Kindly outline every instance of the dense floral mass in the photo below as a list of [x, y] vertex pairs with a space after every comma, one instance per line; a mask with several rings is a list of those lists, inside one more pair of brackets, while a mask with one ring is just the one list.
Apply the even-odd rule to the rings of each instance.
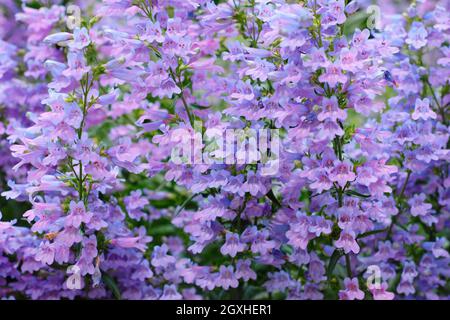
[[286, 0], [87, 0], [71, 1], [3, 0], [0, 6], [0, 189], [0, 297], [4, 299], [405, 299], [449, 299], [450, 170], [449, 165], [450, 53], [450, 2], [421, 0], [395, 4], [391, 1], [339, 0], [290, 1]]

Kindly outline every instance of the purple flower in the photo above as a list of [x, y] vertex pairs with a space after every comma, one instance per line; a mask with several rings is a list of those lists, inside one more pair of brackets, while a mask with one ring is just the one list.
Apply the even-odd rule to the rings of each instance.
[[255, 272], [251, 269], [251, 262], [248, 258], [244, 260], [238, 260], [236, 264], [236, 271], [235, 275], [237, 279], [241, 279], [241, 278], [245, 281], [249, 281], [249, 279], [251, 279], [256, 280], [257, 276]]
[[160, 267], [165, 268], [172, 264], [176, 262], [176, 260], [174, 257], [167, 254], [168, 250], [168, 246], [164, 244], [160, 246], [156, 246], [153, 250], [151, 264], [155, 267]]
[[308, 271], [308, 276], [313, 282], [318, 283], [326, 279], [325, 274], [325, 265], [315, 253], [311, 253]]
[[174, 94], [180, 94], [181, 90], [172, 79], [169, 78], [162, 81], [158, 88], [156, 88], [153, 92], [154, 95], [161, 98], [167, 97], [171, 99]]
[[60, 33], [56, 33], [46, 36], [43, 40], [44, 43], [52, 45], [60, 43], [64, 43], [68, 41], [73, 39], [73, 35], [71, 33], [65, 32], [58, 32]]
[[63, 231], [59, 232], [55, 240], [56, 243], [62, 244], [69, 247], [73, 245], [74, 243], [78, 243], [82, 241], [83, 237], [78, 228], [71, 226], [66, 226]]
[[343, 136], [344, 132], [340, 126], [335, 122], [328, 120], [326, 120], [323, 124], [323, 126], [320, 131], [318, 136], [322, 139], [331, 139], [335, 137], [336, 136]]
[[181, 300], [182, 298], [182, 296], [179, 292], [178, 294], [177, 288], [176, 286], [172, 284], [173, 285], [165, 285], [163, 289], [163, 292], [160, 298], [160, 300]]
[[310, 240], [314, 238], [315, 235], [311, 232], [309, 232], [310, 224], [309, 218], [303, 214], [298, 214], [296, 221], [290, 225], [290, 229], [286, 232], [286, 236], [289, 241], [287, 242], [296, 248], [302, 250], [306, 250], [306, 249]]
[[236, 85], [233, 91], [230, 95], [230, 98], [235, 99], [239, 102], [241, 102], [245, 100], [251, 100], [254, 98], [254, 94], [252, 86], [251, 86], [249, 81], [244, 82], [240, 81]]
[[243, 60], [245, 56], [244, 54], [244, 50], [240, 41], [228, 41], [227, 44], [228, 52], [223, 52], [222, 55], [223, 60], [228, 61], [226, 60], [233, 62]]
[[359, 7], [359, 5], [358, 1], [350, 1], [346, 6], [345, 8], [345, 12], [350, 15], [357, 11]]
[[60, 160], [66, 159], [67, 155], [66, 151], [63, 147], [62, 145], [55, 143], [56, 144], [51, 143], [48, 150], [49, 151], [48, 155], [42, 161], [44, 165], [53, 165], [53, 166], [57, 165]]
[[273, 69], [274, 71], [274, 66], [273, 64], [259, 58], [257, 58], [253, 61], [249, 61], [247, 62], [249, 66], [248, 70], [244, 73], [249, 76], [253, 79], [255, 80], [266, 81], [268, 77], [268, 75]]
[[342, 24], [346, 21], [345, 8], [345, 1], [343, 0], [339, 0], [330, 3], [328, 9], [328, 13], [332, 15], [336, 19], [336, 23], [338, 24]]
[[362, 166], [357, 168], [357, 177], [356, 182], [366, 186], [369, 186], [374, 183], [377, 182], [378, 178], [375, 174], [374, 170], [370, 167], [366, 166]]
[[313, 48], [308, 57], [310, 59], [307, 59], [304, 63], [305, 67], [310, 67], [314, 70], [318, 70], [317, 69], [322, 67], [326, 67], [329, 65], [329, 61], [328, 61], [323, 48]]
[[346, 48], [343, 48], [340, 53], [340, 64], [343, 70], [352, 72], [356, 73], [358, 71], [362, 68], [362, 62], [358, 57], [358, 52], [355, 48], [350, 49]]
[[269, 279], [264, 285], [268, 292], [278, 292], [276, 291], [282, 292], [291, 287], [294, 285], [294, 281], [293, 281], [288, 273], [284, 271], [278, 271], [280, 272], [268, 273]]
[[318, 193], [322, 193], [325, 190], [330, 190], [333, 185], [332, 181], [329, 179], [328, 174], [326, 170], [319, 170], [321, 169], [314, 171], [314, 182], [309, 186], [313, 189], [317, 190]]
[[123, 248], [134, 248], [139, 250], [143, 252], [145, 252], [147, 248], [147, 243], [151, 241], [151, 237], [147, 237], [138, 236], [134, 237], [121, 237], [110, 240], [110, 243], [114, 246], [120, 247]]
[[45, 264], [51, 265], [53, 262], [55, 258], [55, 246], [47, 241], [45, 242], [41, 242], [41, 243], [35, 257], [36, 261], [39, 261]]
[[[14, 221], [8, 213], [0, 223], [0, 298], [61, 299], [108, 299], [120, 293], [123, 299], [190, 299], [232, 296], [230, 288], [260, 286], [263, 290], [245, 290], [248, 299], [274, 295], [292, 299], [321, 299], [332, 296], [347, 300], [366, 298], [359, 286], [377, 263], [384, 283], [367, 285], [372, 299], [394, 299], [387, 286], [393, 282], [400, 299], [445, 299], [448, 274], [447, 228], [450, 193], [447, 108], [449, 104], [450, 51], [448, 47], [449, 14], [444, 5], [411, 5], [402, 16], [398, 5], [391, 3], [379, 22], [384, 28], [342, 31], [345, 24], [357, 10], [362, 1], [232, 1], [169, 1], [174, 10], [168, 10], [166, 1], [138, 1], [136, 6], [129, 0], [82, 1], [80, 16], [85, 26], [65, 26], [66, 6], [57, 0], [55, 5], [36, 8], [3, 0], [0, 21], [0, 175], [9, 189], [2, 192], [6, 208], [14, 208]], [[190, 154], [177, 161], [173, 151], [184, 144], [193, 146]], [[337, 263], [330, 276], [342, 286], [327, 286], [326, 266]], [[235, 141], [221, 141], [236, 130], [248, 134]], [[355, 279], [341, 272], [349, 258]], [[117, 289], [103, 284], [108, 275], [116, 281]], [[333, 262], [334, 252], [348, 255]], [[16, 225], [21, 218], [29, 223]]]
[[414, 21], [408, 34], [408, 38], [404, 41], [413, 47], [413, 48], [418, 49], [422, 48], [422, 47], [426, 46], [428, 33], [422, 23], [415, 21]]
[[300, 298], [303, 300], [321, 300], [323, 299], [323, 295], [320, 290], [319, 286], [316, 284], [311, 283], [307, 283], [304, 287], [303, 289], [303, 293], [302, 293]]
[[377, 284], [369, 286], [369, 289], [373, 296], [374, 300], [393, 300], [394, 298], [394, 294], [390, 292], [386, 291], [388, 287], [388, 284], [384, 282], [378, 286]]
[[130, 139], [124, 138], [126, 139], [121, 139], [117, 145], [109, 149], [109, 154], [115, 157], [118, 161], [126, 163], [127, 162], [134, 162], [137, 157], [141, 154], [141, 149], [140, 151], [139, 145], [133, 144]]
[[267, 193], [267, 189], [264, 184], [263, 180], [258, 177], [253, 171], [250, 171], [247, 176], [247, 180], [242, 184], [241, 189], [238, 194], [242, 196], [247, 192], [249, 193], [253, 196], [255, 196]]
[[90, 67], [86, 65], [86, 62], [82, 52], [78, 52], [70, 51], [68, 55], [68, 67], [67, 69], [63, 71], [63, 75], [67, 77], [72, 77], [76, 80], [78, 81], [87, 73], [92, 69]]
[[259, 253], [263, 255], [267, 253], [276, 247], [276, 245], [275, 241], [271, 240], [266, 240], [269, 235], [269, 234], [267, 230], [260, 230], [262, 231], [257, 231], [257, 232], [253, 241], [252, 242], [251, 247], [251, 251], [255, 253]]
[[80, 127], [83, 117], [82, 111], [79, 106], [75, 103], [66, 103], [64, 107], [64, 121], [68, 124], [77, 129], [78, 128]]
[[82, 256], [86, 258], [87, 259], [93, 259], [98, 256], [97, 244], [97, 240], [95, 236], [96, 235], [92, 235], [87, 238], [84, 238], [82, 244], [83, 245]]
[[346, 119], [347, 115], [345, 111], [339, 108], [338, 102], [336, 97], [334, 96], [330, 98], [323, 98], [322, 107], [322, 111], [318, 114], [317, 119], [320, 121], [324, 121], [325, 119], [329, 119], [333, 121], [342, 120], [342, 121]]
[[367, 29], [362, 30], [356, 29], [354, 35], [353, 34], [352, 45], [355, 47], [359, 49], [361, 49], [365, 46], [368, 39], [370, 35], [370, 31]]
[[434, 257], [438, 258], [442, 257], [445, 258], [449, 258], [449, 254], [447, 250], [444, 247], [446, 243], [446, 239], [442, 237], [443, 238], [437, 238], [435, 242], [424, 242], [423, 247], [427, 250], [431, 250], [432, 253]]
[[146, 23], [144, 31], [140, 36], [141, 39], [150, 42], [150, 43], [155, 41], [159, 43], [161, 43], [164, 41], [164, 37], [161, 30], [159, 22], [152, 23], [150, 21]]
[[418, 273], [416, 269], [416, 265], [411, 261], [405, 261], [404, 264], [402, 273], [401, 278], [402, 276], [402, 280], [413, 281], [416, 276], [417, 278]]
[[415, 289], [413, 283], [409, 281], [402, 278], [396, 289], [399, 294], [409, 295], [414, 294], [416, 290]]

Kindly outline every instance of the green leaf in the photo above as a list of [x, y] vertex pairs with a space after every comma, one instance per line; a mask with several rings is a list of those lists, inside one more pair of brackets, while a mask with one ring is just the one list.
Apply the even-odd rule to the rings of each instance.
[[338, 261], [344, 254], [342, 250], [340, 249], [335, 249], [330, 259], [329, 263], [327, 267], [327, 276], [329, 280], [331, 276], [332, 275], [336, 265]]
[[117, 300], [121, 300], [121, 294], [119, 289], [115, 281], [109, 274], [103, 272], [102, 279], [105, 284], [112, 292], [114, 296]]

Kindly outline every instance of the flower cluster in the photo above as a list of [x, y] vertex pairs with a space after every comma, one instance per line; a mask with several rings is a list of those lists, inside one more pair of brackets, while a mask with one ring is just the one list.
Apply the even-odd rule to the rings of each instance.
[[212, 1], [206, 0], [137, 0], [71, 1], [71, 7], [56, 1], [23, 1], [22, 8], [7, 0], [0, 23], [0, 183], [2, 187], [0, 234], [0, 297], [42, 299], [80, 298], [103, 299], [280, 299], [447, 299], [450, 257], [448, 250], [450, 205], [449, 130], [450, 88], [450, 7], [443, 1], [413, 1], [403, 14], [396, 7], [375, 26], [370, 26], [366, 0], [323, 0], [291, 1], [245, 0]]

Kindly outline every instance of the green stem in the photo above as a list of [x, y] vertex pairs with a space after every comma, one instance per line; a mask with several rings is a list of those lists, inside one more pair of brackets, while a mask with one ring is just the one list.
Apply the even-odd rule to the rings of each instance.
[[82, 201], [83, 199], [83, 188], [84, 190], [83, 181], [83, 169], [81, 160], [80, 159], [79, 166], [79, 175], [78, 179], [79, 189], [79, 200]]
[[317, 14], [317, 0], [314, 0], [313, 15], [316, 20], [317, 18], [318, 23], [317, 30], [318, 28], [317, 33], [318, 38], [317, 40], [319, 48], [323, 47], [322, 37], [321, 32], [321, 22], [320, 15]]
[[186, 101], [184, 97], [183, 92], [181, 92], [180, 97], [186, 112], [188, 116], [189, 120], [190, 123], [192, 128], [194, 128], [194, 118]]

